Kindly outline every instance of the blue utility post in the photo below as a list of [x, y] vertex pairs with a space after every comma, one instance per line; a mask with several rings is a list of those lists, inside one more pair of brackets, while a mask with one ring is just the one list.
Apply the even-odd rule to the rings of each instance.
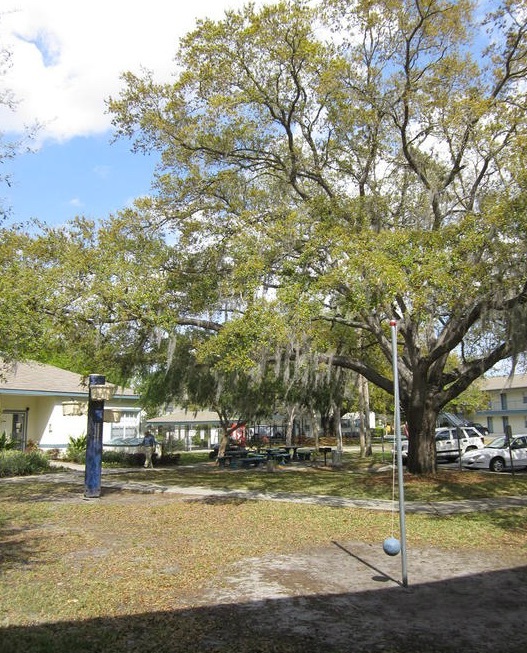
[[101, 375], [90, 375], [89, 380], [89, 392], [87, 426], [87, 444], [85, 470], [85, 490], [84, 494], [85, 498], [99, 498], [101, 493], [102, 449], [103, 428], [104, 416], [104, 400], [92, 399], [92, 387], [95, 386], [105, 385], [105, 377]]

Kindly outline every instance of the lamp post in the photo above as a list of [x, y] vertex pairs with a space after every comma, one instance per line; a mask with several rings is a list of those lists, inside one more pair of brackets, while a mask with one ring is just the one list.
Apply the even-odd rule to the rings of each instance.
[[102, 449], [103, 426], [104, 414], [104, 396], [97, 392], [97, 388], [105, 387], [105, 377], [101, 375], [89, 375], [89, 389], [87, 427], [87, 443], [85, 469], [85, 490], [84, 494], [85, 498], [99, 498], [101, 491]]

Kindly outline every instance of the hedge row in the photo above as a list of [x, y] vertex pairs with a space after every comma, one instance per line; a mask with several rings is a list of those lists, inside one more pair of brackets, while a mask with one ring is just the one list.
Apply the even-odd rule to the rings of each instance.
[[[143, 466], [145, 462], [145, 454], [140, 452], [136, 453], [124, 453], [113, 451], [103, 452], [102, 459], [103, 465], [116, 467], [123, 466], [128, 467]], [[180, 453], [165, 453], [164, 455], [160, 456], [154, 453], [152, 459], [154, 466], [159, 465], [165, 466], [170, 465], [177, 465], [180, 461]]]
[[[145, 459], [145, 454], [141, 452], [133, 453], [127, 453], [116, 451], [103, 451], [102, 456], [102, 460], [103, 466], [110, 467], [139, 467], [144, 465]], [[167, 453], [160, 457], [156, 454], [153, 455], [153, 464], [166, 466], [179, 464], [180, 458], [180, 453]], [[68, 451], [64, 460], [81, 464], [85, 463], [86, 451]]]
[[[40, 451], [0, 450], [0, 477], [23, 476], [44, 473], [52, 470], [48, 455]], [[113, 451], [103, 452], [102, 461], [104, 466], [112, 467], [139, 467], [144, 465], [145, 459], [144, 453], [127, 454]], [[155, 453], [153, 459], [154, 465], [177, 465], [180, 461], [180, 453], [168, 453], [159, 458]], [[75, 455], [66, 458], [82, 464], [85, 462], [85, 452], [75, 452]]]

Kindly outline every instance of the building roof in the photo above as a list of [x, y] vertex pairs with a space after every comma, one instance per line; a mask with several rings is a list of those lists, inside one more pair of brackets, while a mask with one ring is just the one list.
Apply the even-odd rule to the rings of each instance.
[[174, 411], [158, 417], [147, 420], [147, 423], [153, 425], [181, 425], [192, 424], [196, 425], [201, 424], [207, 424], [220, 425], [220, 420], [218, 414], [213, 411], [195, 411], [183, 409], [178, 409]]
[[513, 389], [518, 389], [525, 388], [527, 391], [527, 374], [516, 374], [512, 376], [504, 376], [488, 377], [484, 379], [481, 386], [484, 391], [502, 391]]
[[[55, 395], [74, 397], [80, 396], [87, 397], [88, 393], [88, 380], [81, 375], [49, 365], [32, 361], [28, 362], [18, 362], [3, 371], [3, 376], [0, 382], [0, 394]], [[132, 389], [119, 387], [114, 397], [123, 397], [138, 398]]]

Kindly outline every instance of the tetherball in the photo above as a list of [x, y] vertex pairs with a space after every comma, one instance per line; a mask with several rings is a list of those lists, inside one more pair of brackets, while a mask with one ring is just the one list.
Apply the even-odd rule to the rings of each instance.
[[389, 537], [384, 540], [383, 545], [383, 549], [386, 554], [392, 556], [399, 554], [401, 546], [399, 540], [393, 537]]

